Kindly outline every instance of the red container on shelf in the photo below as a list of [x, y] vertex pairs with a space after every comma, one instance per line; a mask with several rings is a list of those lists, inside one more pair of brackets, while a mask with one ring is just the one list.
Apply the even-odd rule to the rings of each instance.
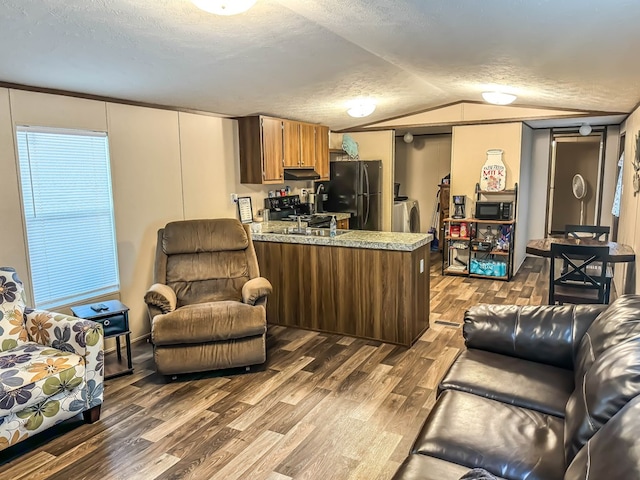
[[450, 236], [453, 237], [460, 237], [460, 232], [461, 230], [460, 225], [451, 225], [450, 228]]
[[464, 223], [464, 222], [460, 224], [459, 231], [459, 236], [464, 238], [468, 237], [467, 223]]

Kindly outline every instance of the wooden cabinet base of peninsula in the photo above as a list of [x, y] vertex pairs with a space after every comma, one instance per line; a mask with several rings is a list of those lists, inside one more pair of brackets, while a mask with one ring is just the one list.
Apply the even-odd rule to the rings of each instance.
[[397, 344], [410, 347], [429, 326], [429, 244], [410, 252], [256, 241], [254, 245], [257, 255], [261, 274], [273, 284], [273, 291], [267, 302], [267, 321], [272, 324], [303, 328], [317, 331], [342, 334]]

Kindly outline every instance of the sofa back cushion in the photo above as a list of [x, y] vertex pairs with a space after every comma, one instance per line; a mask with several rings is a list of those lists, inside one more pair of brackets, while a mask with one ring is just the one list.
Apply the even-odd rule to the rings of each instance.
[[241, 301], [242, 297], [242, 288], [249, 279], [249, 273], [244, 252], [232, 251], [228, 252], [208, 252], [204, 253], [171, 255], [167, 260], [167, 271], [166, 284], [175, 291], [177, 299], [177, 306], [216, 301], [233, 300]]
[[167, 255], [204, 252], [218, 252], [240, 250], [245, 250], [249, 244], [249, 238], [242, 224], [235, 219], [216, 219], [212, 220], [193, 220], [170, 222], [165, 226], [162, 247]]
[[624, 479], [640, 479], [640, 443], [637, 438], [640, 430], [640, 397], [635, 397], [594, 435], [578, 453], [569, 466], [563, 480]]
[[574, 305], [558, 306], [552, 305], [528, 306], [480, 304], [472, 307], [465, 312], [463, 332], [466, 347], [480, 349], [572, 370], [574, 366], [575, 352], [582, 337], [603, 307], [599, 305]]
[[576, 352], [575, 369], [575, 381], [577, 385], [597, 359], [608, 349], [640, 334], [640, 295], [623, 295], [615, 300], [611, 305], [594, 320], [582, 338]]
[[242, 288], [247, 281], [255, 276], [258, 270], [257, 261], [251, 240], [246, 228], [237, 219], [213, 219], [170, 222], [161, 232], [159, 240], [163, 255], [160, 260], [164, 262], [164, 277], [156, 280], [169, 286], [175, 291], [177, 299], [177, 307], [209, 302], [231, 300], [242, 301]]
[[28, 340], [28, 335], [23, 315], [25, 306], [23, 296], [24, 290], [23, 285], [14, 269], [10, 267], [0, 267], [0, 351], [7, 351]]
[[576, 384], [576, 388], [567, 403], [565, 417], [565, 448], [567, 463], [571, 462], [577, 453], [594, 434], [631, 400], [640, 394], [640, 335], [610, 348], [597, 358], [591, 367]]

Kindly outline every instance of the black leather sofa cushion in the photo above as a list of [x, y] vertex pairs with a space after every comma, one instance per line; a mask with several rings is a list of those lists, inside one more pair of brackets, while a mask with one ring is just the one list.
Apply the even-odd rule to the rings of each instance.
[[419, 454], [412, 454], [407, 457], [394, 476], [391, 480], [458, 480], [469, 472], [470, 468], [433, 457]]
[[567, 462], [571, 461], [580, 449], [596, 432], [632, 399], [640, 394], [640, 336], [612, 347], [601, 355], [595, 362], [577, 386], [567, 405], [565, 436], [565, 445]]
[[496, 475], [507, 479], [548, 480], [562, 480], [565, 469], [565, 457], [563, 445], [564, 420], [553, 416], [503, 403], [460, 391], [446, 390], [442, 394], [427, 419], [412, 448], [412, 452], [428, 455], [472, 468], [480, 467]]
[[640, 295], [624, 295], [619, 297], [600, 315], [593, 322], [580, 341], [575, 363], [575, 380], [578, 384], [580, 379], [603, 352], [614, 346], [634, 337], [640, 335]]
[[631, 401], [596, 433], [579, 452], [569, 466], [563, 480], [628, 480], [640, 478], [640, 443], [639, 439], [640, 425], [640, 397], [636, 397]]
[[606, 305], [539, 306], [490, 305], [481, 303], [465, 312], [463, 333], [467, 347], [489, 351], [567, 369], [573, 369], [576, 349], [584, 333], [600, 313], [604, 311]]
[[539, 363], [476, 349], [470, 349], [463, 352], [454, 363], [440, 384], [440, 390], [459, 390], [560, 417], [564, 417], [566, 404], [574, 388], [574, 376], [572, 371]]

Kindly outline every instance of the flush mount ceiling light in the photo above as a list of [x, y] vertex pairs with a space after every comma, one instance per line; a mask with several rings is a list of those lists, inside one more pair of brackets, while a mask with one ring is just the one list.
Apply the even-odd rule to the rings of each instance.
[[229, 16], [239, 14], [247, 11], [255, 4], [257, 0], [190, 0], [199, 8], [213, 14]]
[[580, 135], [584, 136], [588, 136], [592, 131], [592, 127], [589, 125], [585, 123], [584, 123], [580, 126], [579, 131]]
[[493, 91], [491, 92], [483, 92], [482, 96], [486, 102], [497, 105], [506, 105], [510, 104], [516, 100], [516, 95], [509, 94], [501, 92]]
[[365, 117], [373, 113], [376, 108], [376, 104], [375, 100], [371, 99], [358, 99], [352, 101], [348, 103], [348, 108], [347, 112], [350, 116], [358, 118]]

